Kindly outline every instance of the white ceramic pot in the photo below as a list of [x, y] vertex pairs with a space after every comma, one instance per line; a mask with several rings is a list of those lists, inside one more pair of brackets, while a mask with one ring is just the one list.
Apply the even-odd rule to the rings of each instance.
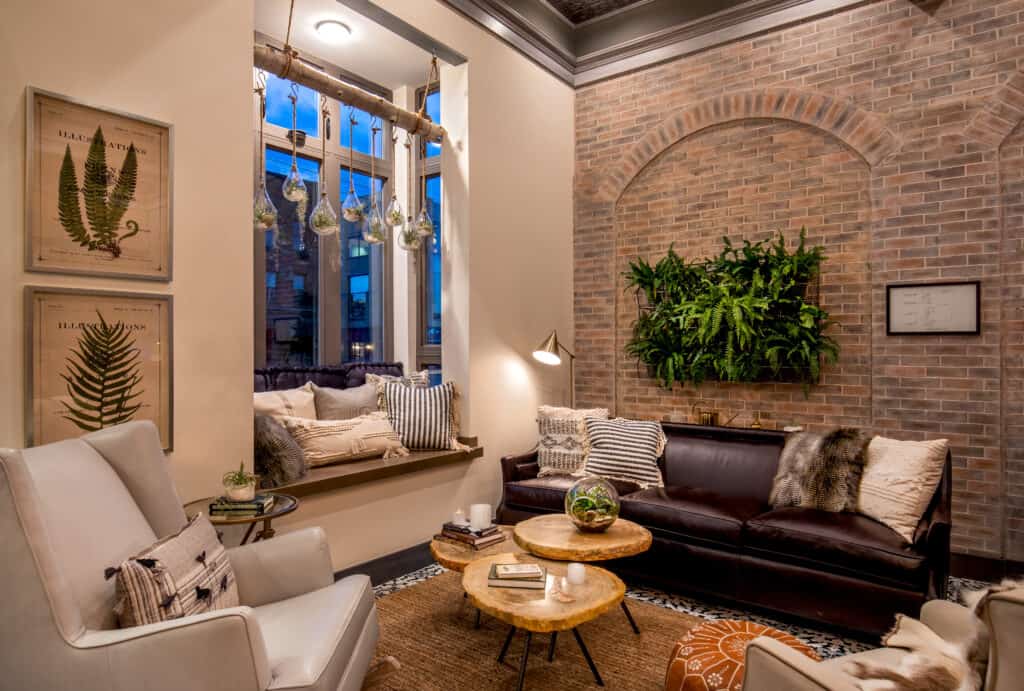
[[256, 491], [255, 482], [244, 485], [225, 485], [225, 490], [227, 498], [232, 501], [253, 501]]

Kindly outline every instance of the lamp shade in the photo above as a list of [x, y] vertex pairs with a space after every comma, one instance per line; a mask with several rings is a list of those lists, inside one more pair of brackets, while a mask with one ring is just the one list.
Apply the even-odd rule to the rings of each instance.
[[557, 365], [561, 364], [561, 356], [559, 352], [559, 343], [557, 337], [556, 331], [552, 331], [550, 335], [533, 351], [533, 356], [535, 360], [544, 364], [551, 365]]

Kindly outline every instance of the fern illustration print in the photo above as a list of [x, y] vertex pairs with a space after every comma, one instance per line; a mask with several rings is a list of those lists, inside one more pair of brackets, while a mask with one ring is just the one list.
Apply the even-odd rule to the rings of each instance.
[[65, 411], [62, 417], [84, 431], [95, 431], [110, 426], [130, 421], [142, 406], [137, 401], [144, 391], [140, 386], [142, 382], [140, 351], [131, 332], [123, 322], [108, 323], [98, 310], [99, 324], [83, 324], [76, 346], [71, 349], [69, 357], [65, 358], [66, 370], [62, 375], [70, 402], [64, 402]]
[[[126, 220], [123, 234], [120, 223], [134, 197], [138, 176], [138, 161], [134, 143], [130, 144], [119, 172], [108, 169], [106, 161], [106, 144], [101, 127], [97, 127], [90, 144], [85, 164], [83, 186], [79, 187], [70, 145], [66, 146], [58, 180], [58, 209], [60, 221], [71, 240], [91, 251], [107, 252], [114, 258], [122, 256], [121, 242], [138, 234], [140, 225], [134, 220]], [[85, 202], [85, 217], [89, 227], [83, 222], [79, 194]]]

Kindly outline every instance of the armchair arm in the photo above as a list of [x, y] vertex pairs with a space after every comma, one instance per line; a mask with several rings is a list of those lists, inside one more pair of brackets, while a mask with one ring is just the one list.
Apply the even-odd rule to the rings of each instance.
[[930, 600], [923, 605], [920, 612], [920, 621], [935, 633], [947, 642], [959, 645], [970, 642], [980, 631], [983, 624], [969, 608], [944, 600]]
[[254, 607], [294, 597], [331, 585], [334, 581], [330, 554], [324, 531], [318, 526], [280, 535], [271, 539], [232, 548], [227, 551], [237, 581], [240, 603]]
[[247, 607], [236, 607], [153, 624], [123, 629], [88, 631], [72, 643], [76, 648], [88, 650], [90, 655], [103, 656], [99, 665], [111, 689], [146, 689], [150, 691], [178, 691], [182, 689], [229, 691], [264, 691], [271, 682], [271, 672], [263, 637], [253, 611]]
[[789, 691], [857, 691], [850, 678], [841, 672], [818, 662], [774, 639], [766, 637], [760, 637], [753, 640], [746, 649], [743, 691], [778, 691], [782, 689]]
[[536, 448], [523, 454], [505, 456], [501, 458], [502, 478], [503, 483], [532, 478], [536, 477], [539, 469], [537, 465], [538, 450]]

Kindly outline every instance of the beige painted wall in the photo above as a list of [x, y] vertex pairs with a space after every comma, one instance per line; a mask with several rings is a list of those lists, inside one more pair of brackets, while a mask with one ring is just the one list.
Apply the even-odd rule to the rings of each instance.
[[572, 265], [573, 91], [498, 40], [439, 3], [416, 0], [379, 0], [377, 4], [469, 57], [467, 66], [442, 68], [442, 119], [450, 134], [442, 157], [444, 232], [443, 357], [446, 377], [457, 380], [465, 395], [463, 414], [467, 433], [477, 435], [486, 449], [485, 457], [468, 464], [442, 468], [307, 499], [286, 526], [321, 525], [328, 530], [335, 566], [340, 569], [429, 540], [455, 508], [474, 502], [498, 503], [501, 494], [499, 456], [528, 449], [536, 442], [535, 410], [538, 404], [568, 401], [568, 370], [535, 364], [529, 353], [555, 327], [569, 346], [572, 342]]
[[[251, 174], [251, 50], [254, 11], [250, 0], [178, 0], [174, 2], [6, 0], [0, 4], [0, 63], [4, 64], [0, 91], [0, 227], [4, 248], [0, 256], [0, 397], [0, 446], [23, 445], [23, 286], [27, 284], [158, 292], [174, 294], [175, 406], [175, 450], [170, 461], [183, 498], [194, 498], [215, 490], [224, 467], [251, 458], [252, 317]], [[56, 92], [93, 104], [144, 115], [174, 124], [174, 281], [170, 284], [24, 273], [23, 268], [25, 87], [29, 85]]]

